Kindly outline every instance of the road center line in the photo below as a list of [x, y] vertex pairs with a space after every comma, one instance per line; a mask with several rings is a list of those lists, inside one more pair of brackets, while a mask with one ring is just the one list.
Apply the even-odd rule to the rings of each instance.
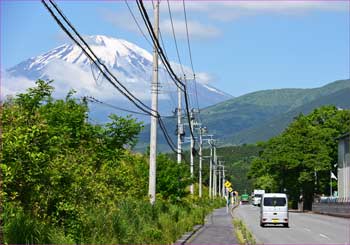
[[309, 232], [311, 232], [311, 230], [307, 228], [305, 228], [303, 229]]
[[327, 236], [323, 234], [319, 234], [320, 236], [326, 238], [330, 240], [328, 236], [327, 238]]

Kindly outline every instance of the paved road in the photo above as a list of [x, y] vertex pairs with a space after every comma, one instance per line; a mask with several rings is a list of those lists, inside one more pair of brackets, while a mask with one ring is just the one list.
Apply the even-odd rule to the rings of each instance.
[[236, 244], [238, 243], [234, 235], [232, 220], [231, 214], [226, 212], [226, 208], [221, 208], [215, 210], [209, 217], [206, 223], [186, 244]]
[[273, 244], [350, 244], [350, 219], [333, 217], [329, 216], [309, 213], [296, 213], [290, 212], [289, 215], [290, 228], [285, 228], [281, 226], [274, 226], [260, 227], [259, 218], [259, 208], [251, 205], [241, 205], [233, 211], [234, 217], [240, 217], [246, 224], [255, 237], [258, 243]]

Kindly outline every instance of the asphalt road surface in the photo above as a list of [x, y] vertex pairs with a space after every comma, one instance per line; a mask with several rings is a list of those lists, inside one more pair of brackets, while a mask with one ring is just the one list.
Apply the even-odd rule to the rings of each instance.
[[227, 212], [226, 208], [221, 208], [213, 211], [213, 213], [209, 216], [207, 221], [205, 225], [186, 243], [188, 244], [236, 244], [238, 243], [234, 235], [231, 213]]
[[245, 205], [241, 205], [234, 210], [233, 216], [242, 219], [257, 240], [257, 243], [272, 244], [350, 244], [350, 219], [334, 217], [310, 213], [303, 213], [289, 212], [289, 228], [285, 228], [277, 225], [273, 226], [260, 227], [259, 219], [260, 215], [260, 208], [249, 204]]

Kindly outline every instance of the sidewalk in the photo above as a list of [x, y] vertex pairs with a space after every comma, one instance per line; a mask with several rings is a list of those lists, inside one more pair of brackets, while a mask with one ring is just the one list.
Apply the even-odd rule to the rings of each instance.
[[[212, 214], [208, 216], [205, 225], [203, 226], [188, 239], [185, 244], [238, 244], [237, 240], [234, 234], [234, 230], [232, 222], [232, 217], [229, 209], [229, 213], [226, 212], [226, 207], [218, 209], [214, 210]], [[183, 244], [180, 240], [175, 244]]]

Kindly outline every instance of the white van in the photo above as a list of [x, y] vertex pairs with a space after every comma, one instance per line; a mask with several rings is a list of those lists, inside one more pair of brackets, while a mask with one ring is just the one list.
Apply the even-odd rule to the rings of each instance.
[[265, 192], [265, 190], [256, 190], [258, 189], [254, 190], [253, 195], [252, 204], [256, 206], [260, 206], [260, 204], [262, 196]]
[[262, 227], [266, 224], [282, 224], [286, 227], [288, 227], [289, 223], [288, 202], [288, 200], [286, 194], [282, 193], [265, 193], [262, 197], [260, 206], [260, 224]]

